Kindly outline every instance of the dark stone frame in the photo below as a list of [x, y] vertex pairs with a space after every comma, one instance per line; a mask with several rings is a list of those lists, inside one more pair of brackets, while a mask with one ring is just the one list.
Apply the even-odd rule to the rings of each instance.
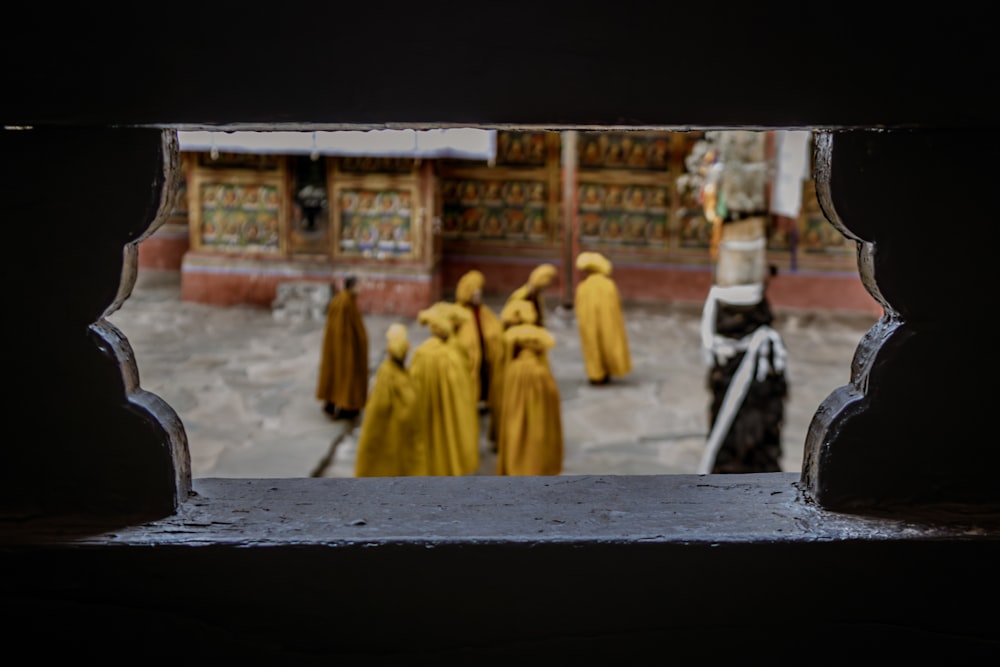
[[[755, 64], [774, 87], [751, 75], [729, 81], [721, 98], [716, 76], [697, 77], [682, 96], [658, 82], [669, 63], [661, 45], [669, 9], [643, 8], [641, 22], [623, 12], [533, 4], [532, 51], [511, 50], [502, 24], [471, 8], [477, 31], [464, 30], [466, 16], [415, 12], [401, 23], [383, 21], [377, 6], [311, 7], [315, 25], [382, 25], [377, 51], [359, 31], [338, 31], [338, 53], [349, 54], [328, 89], [310, 85], [330, 73], [319, 64], [292, 67], [275, 55], [303, 53], [298, 17], [273, 16], [273, 50], [247, 53], [225, 86], [200, 65], [232, 55], [217, 45], [218, 24], [245, 35], [259, 29], [256, 19], [200, 6], [181, 49], [175, 21], [157, 17], [123, 32], [111, 25], [84, 30], [90, 17], [66, 7], [58, 20], [41, 21], [35, 7], [7, 12], [15, 34], [0, 44], [5, 63], [0, 120], [35, 129], [2, 131], [2, 192], [14, 249], [5, 265], [10, 302], [7, 424], [23, 426], [1, 448], [2, 554], [12, 576], [1, 586], [11, 632], [24, 645], [62, 635], [67, 656], [155, 646], [157, 653], [305, 657], [638, 657], [651, 649], [674, 654], [772, 658], [783, 649], [811, 662], [879, 653], [895, 657], [972, 656], [996, 651], [998, 619], [978, 603], [998, 595], [997, 452], [990, 434], [992, 362], [984, 340], [992, 223], [979, 194], [991, 191], [989, 152], [976, 146], [997, 123], [989, 87], [999, 63], [988, 17], [954, 8], [943, 16], [874, 17], [799, 8], [782, 23], [758, 8], [748, 15], [686, 12], [685, 24], [711, 26], [715, 44], [744, 44], [750, 30]], [[541, 480], [412, 480], [370, 484], [362, 480], [190, 480], [183, 427], [167, 404], [141, 390], [128, 341], [100, 318], [127, 297], [135, 276], [135, 243], [166, 215], [176, 158], [169, 128], [430, 126], [449, 121], [488, 127], [813, 128], [824, 130], [819, 186], [826, 215], [857, 241], [861, 276], [889, 313], [858, 346], [848, 383], [817, 408], [802, 475]], [[697, 53], [701, 72], [716, 73], [731, 65], [731, 51], [704, 48], [704, 32], [671, 32], [671, 53]], [[595, 96], [592, 83], [624, 77], [636, 84]], [[524, 72], [519, 96], [498, 85], [509, 72]], [[401, 64], [417, 58], [422, 70], [451, 76], [407, 76]], [[803, 58], [788, 34], [808, 36], [814, 56]], [[248, 84], [263, 71], [273, 73], [268, 96]], [[931, 181], [926, 165], [944, 162], [956, 167]], [[42, 57], [32, 26], [44, 25], [49, 49]], [[454, 78], [482, 83], [455, 95]], [[973, 358], [985, 365], [971, 377], [961, 374]], [[601, 44], [582, 38], [600, 28]]]

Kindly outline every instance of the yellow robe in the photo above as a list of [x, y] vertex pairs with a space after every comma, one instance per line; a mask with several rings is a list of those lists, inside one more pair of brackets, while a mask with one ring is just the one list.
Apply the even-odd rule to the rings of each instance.
[[619, 293], [613, 280], [600, 273], [591, 273], [577, 286], [574, 307], [580, 338], [586, 374], [591, 381], [600, 381], [608, 377], [624, 376], [633, 369]]
[[473, 471], [478, 467], [479, 456], [478, 445], [481, 425], [479, 420], [476, 393], [475, 389], [476, 385], [472, 378], [473, 361], [468, 350], [458, 337], [458, 332], [456, 328], [446, 343], [453, 348], [456, 354], [461, 360], [463, 367], [469, 376], [467, 386], [469, 394], [464, 399], [469, 405], [461, 410], [462, 414], [475, 414], [475, 439], [476, 445], [475, 452], [468, 452], [469, 461], [475, 459], [476, 465]]
[[[514, 352], [514, 344], [509, 337], [501, 333], [499, 345], [490, 386], [490, 404], [491, 416], [488, 433], [489, 440], [494, 443], [494, 451], [498, 450], [495, 444], [498, 440], [499, 426], [503, 419], [502, 414], [504, 383], [507, 366], [513, 358]], [[528, 287], [526, 286], [517, 290], [510, 296], [505, 305], [505, 310], [513, 300], [525, 300], [535, 304], [535, 300], [527, 297]], [[546, 366], [550, 366], [547, 350], [539, 350], [539, 356], [544, 362]], [[501, 319], [501, 327], [504, 331], [515, 324], [506, 324]], [[537, 306], [535, 313], [537, 319]]]
[[512, 292], [508, 298], [506, 303], [516, 300], [526, 300], [531, 302], [536, 306], [537, 318], [535, 323], [539, 326], [544, 326], [545, 300], [542, 292], [538, 291], [533, 297], [531, 294], [531, 285], [523, 285]]
[[[481, 375], [485, 368], [487, 384], [491, 376], [492, 367], [502, 350], [502, 326], [498, 316], [486, 305], [465, 304], [464, 306], [470, 313], [470, 319], [462, 324], [456, 333], [457, 340], [466, 351], [470, 360], [475, 399], [477, 403], [483, 396]], [[487, 385], [485, 394], [488, 399], [489, 393], [489, 385]]]
[[420, 424], [415, 441], [417, 455], [414, 471], [408, 474], [439, 476], [465, 475], [474, 473], [479, 468], [479, 421], [475, 403], [470, 400], [472, 393], [469, 369], [457, 345], [433, 335], [413, 351], [410, 367], [410, 374], [417, 396], [417, 418]]
[[499, 318], [488, 306], [482, 305], [466, 304], [465, 307], [470, 311], [471, 319], [461, 325], [456, 335], [457, 339], [466, 350], [470, 358], [474, 397], [477, 407], [480, 400], [486, 400], [492, 423], [499, 408], [499, 399], [491, 394], [498, 365], [502, 364], [503, 347], [502, 336], [503, 328]]
[[[496, 475], [557, 475], [561, 473], [563, 460], [563, 437], [561, 417], [561, 403], [559, 390], [542, 347], [523, 347], [518, 343], [513, 343], [517, 350], [516, 357], [508, 361], [505, 372], [501, 418], [498, 430]], [[532, 325], [520, 325], [519, 329], [541, 329]]]
[[316, 399], [332, 403], [339, 408], [350, 410], [361, 410], [367, 400], [369, 375], [368, 340], [364, 322], [354, 294], [345, 289], [336, 294], [328, 306], [317, 382]]
[[402, 362], [387, 356], [377, 370], [371, 392], [365, 405], [358, 441], [355, 465], [355, 477], [408, 476], [418, 465], [414, 444], [415, 434], [420, 427], [415, 410], [417, 401], [416, 389], [408, 372]]
[[490, 419], [488, 427], [488, 438], [494, 445], [494, 452], [496, 449], [495, 444], [498, 440], [499, 426], [502, 419], [503, 390], [506, 366], [511, 358], [513, 347], [501, 337], [499, 349], [494, 362], [490, 382], [489, 397]]

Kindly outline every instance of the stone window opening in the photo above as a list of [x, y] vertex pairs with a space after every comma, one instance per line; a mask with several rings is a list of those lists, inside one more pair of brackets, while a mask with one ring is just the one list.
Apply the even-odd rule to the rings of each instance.
[[[329, 3], [310, 7], [311, 40], [294, 12], [240, 12], [204, 5], [191, 21], [87, 22], [89, 8], [64, 7], [57, 22], [41, 7], [12, 8], [4, 71], [3, 122], [14, 129], [0, 131], [0, 194], [8, 233], [5, 408], [10, 432], [0, 448], [1, 549], [9, 572], [0, 585], [12, 647], [88, 658], [153, 650], [162, 657], [373, 659], [387, 665], [407, 658], [641, 662], [651, 655], [774, 662], [778, 656], [837, 664], [859, 656], [963, 661], [995, 655], [998, 623], [981, 603], [997, 597], [999, 449], [991, 444], [995, 367], [990, 346], [994, 222], [982, 202], [994, 188], [993, 154], [982, 143], [996, 123], [992, 94], [997, 46], [986, 11], [864, 13], [844, 11], [731, 12], [720, 21], [716, 7], [648, 5], [640, 13], [536, 3], [528, 13], [387, 11], [384, 5]], [[191, 480], [184, 429], [171, 405], [142, 389], [128, 340], [101, 318], [127, 298], [135, 275], [135, 243], [166, 210], [175, 150], [165, 129], [198, 126], [406, 126], [449, 117], [490, 127], [529, 126], [557, 117], [556, 129], [631, 127], [822, 127], [816, 184], [823, 211], [857, 243], [858, 272], [887, 315], [858, 343], [849, 380], [817, 409], [802, 475], [590, 477], [577, 479]], [[226, 67], [219, 54], [238, 56], [241, 67]]]

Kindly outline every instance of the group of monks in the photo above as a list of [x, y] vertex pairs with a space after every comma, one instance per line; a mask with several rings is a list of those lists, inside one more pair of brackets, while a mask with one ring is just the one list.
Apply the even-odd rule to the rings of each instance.
[[[356, 477], [429, 475], [446, 476], [477, 474], [480, 467], [481, 415], [486, 415], [487, 437], [496, 457], [496, 475], [559, 475], [563, 467], [563, 437], [560, 394], [547, 355], [557, 342], [545, 325], [544, 292], [558, 274], [553, 264], [541, 264], [532, 271], [526, 283], [512, 292], [498, 315], [482, 301], [485, 277], [478, 269], [463, 274], [456, 287], [454, 301], [441, 301], [420, 312], [417, 319], [432, 334], [411, 352], [406, 326], [394, 322], [386, 331], [386, 353], [368, 389], [367, 338], [352, 278], [330, 302], [316, 395], [332, 418], [352, 418], [363, 410], [355, 466]], [[575, 289], [574, 306], [582, 348], [584, 369], [590, 384], [600, 385], [630, 372], [632, 367], [620, 296], [611, 276], [611, 263], [597, 252], [583, 252], [575, 263], [584, 276]]]

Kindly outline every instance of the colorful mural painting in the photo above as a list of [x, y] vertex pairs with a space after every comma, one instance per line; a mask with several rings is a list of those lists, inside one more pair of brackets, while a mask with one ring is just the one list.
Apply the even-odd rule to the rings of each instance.
[[669, 186], [584, 183], [577, 189], [581, 224], [580, 240], [585, 247], [604, 244], [616, 244], [664, 246], [667, 242], [670, 194]]
[[547, 132], [512, 132], [507, 131], [497, 133], [497, 152], [496, 165], [544, 166], [547, 162], [548, 156], [547, 144]]
[[209, 247], [244, 252], [278, 252], [280, 248], [279, 209], [279, 190], [277, 186], [244, 184], [202, 183], [199, 189], [199, 198], [201, 214], [201, 245]]
[[627, 133], [585, 132], [580, 134], [579, 145], [579, 165], [580, 169], [597, 168], [667, 170], [670, 166], [672, 140], [668, 133], [645, 133], [633, 132]]
[[445, 238], [458, 239], [479, 239], [488, 241], [509, 240], [521, 241], [548, 240], [550, 236], [546, 212], [548, 197], [548, 184], [543, 181], [511, 180], [481, 180], [469, 178], [465, 179], [442, 179], [441, 186], [443, 208], [442, 215], [442, 233]]
[[414, 195], [412, 191], [407, 189], [379, 190], [359, 188], [339, 189], [339, 254], [358, 255], [368, 258], [381, 258], [407, 256], [413, 253], [412, 203]]

